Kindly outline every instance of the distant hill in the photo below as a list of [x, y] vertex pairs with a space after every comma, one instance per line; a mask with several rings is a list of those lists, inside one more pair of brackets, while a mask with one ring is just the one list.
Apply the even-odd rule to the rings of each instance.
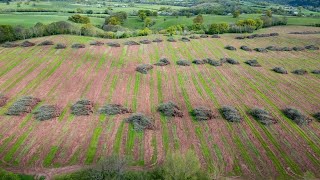
[[286, 4], [294, 6], [307, 6], [320, 7], [320, 1], [318, 0], [250, 0], [252, 1], [269, 2], [281, 4]]

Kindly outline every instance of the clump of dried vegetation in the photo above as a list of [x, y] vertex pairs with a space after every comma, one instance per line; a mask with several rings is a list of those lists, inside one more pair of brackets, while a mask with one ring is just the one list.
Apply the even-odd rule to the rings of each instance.
[[153, 42], [159, 43], [164, 41], [161, 39], [157, 38], [152, 41]]
[[223, 116], [227, 121], [232, 122], [241, 122], [242, 120], [242, 118], [239, 113], [237, 109], [231, 106], [223, 106], [220, 110]]
[[145, 40], [138, 41], [142, 44], [149, 44], [153, 43], [149, 40], [145, 39]]
[[219, 35], [215, 34], [210, 37], [212, 38], [221, 38]]
[[8, 48], [18, 47], [20, 45], [12, 42], [6, 42], [2, 44], [1, 47]]
[[196, 59], [192, 61], [193, 64], [202, 65], [200, 64], [205, 64], [208, 62], [203, 60], [197, 59]]
[[222, 66], [222, 62], [220, 61], [218, 61], [208, 58], [207, 61], [208, 64], [214, 66]]
[[106, 44], [111, 47], [120, 47], [121, 45], [119, 43], [115, 42], [107, 42]]
[[183, 117], [183, 113], [179, 107], [179, 106], [174, 103], [175, 102], [170, 101], [168, 102], [162, 103], [158, 106], [157, 110], [165, 116], [172, 117]]
[[76, 43], [71, 46], [71, 47], [75, 49], [84, 48], [85, 48], [85, 45], [84, 44]]
[[172, 37], [170, 37], [166, 40], [169, 42], [176, 42], [176, 40]]
[[147, 74], [149, 70], [153, 69], [153, 66], [149, 64], [141, 64], [136, 67], [136, 71], [142, 73], [143, 74]]
[[233, 51], [235, 51], [237, 49], [233, 46], [228, 45], [224, 47], [226, 48], [225, 49]]
[[55, 49], [65, 49], [66, 47], [66, 45], [61, 43], [58, 43], [55, 47]]
[[265, 125], [269, 125], [277, 123], [277, 122], [268, 111], [265, 110], [260, 108], [255, 108], [251, 110], [250, 113], [257, 121]]
[[29, 47], [37, 45], [36, 44], [32, 42], [28, 41], [25, 41], [20, 44], [21, 47]]
[[76, 102], [76, 103], [71, 106], [71, 112], [73, 115], [80, 116], [85, 116], [89, 115], [93, 113], [93, 106], [94, 106], [93, 102], [89, 100], [83, 99], [84, 100], [80, 100]]
[[119, 104], [107, 104], [105, 105], [99, 109], [99, 113], [101, 114], [114, 115], [121, 114], [132, 113], [132, 110], [123, 106]]
[[125, 119], [125, 122], [130, 123], [133, 125], [134, 130], [138, 131], [142, 131], [146, 129], [154, 129], [153, 120], [145, 115], [141, 113], [135, 113]]
[[237, 60], [230, 58], [222, 58], [219, 60], [223, 63], [227, 63], [231, 64], [236, 65], [240, 64]]
[[269, 51], [268, 50], [264, 48], [255, 48], [253, 49], [257, 52], [265, 53]]
[[165, 66], [170, 64], [170, 62], [167, 58], [163, 58], [159, 60], [160, 61], [154, 64], [154, 65], [159, 66]]
[[215, 118], [215, 116], [212, 110], [206, 107], [199, 106], [201, 107], [197, 107], [193, 109], [191, 113], [192, 115], [197, 121], [201, 121], [208, 120]]
[[304, 75], [308, 73], [305, 69], [297, 69], [291, 72], [294, 74], [301, 75]]
[[61, 108], [56, 105], [43, 105], [33, 112], [35, 119], [39, 120], [40, 121], [49, 120], [60, 116], [61, 114]]
[[133, 41], [128, 41], [123, 44], [125, 45], [129, 45], [127, 46], [136, 45], [141, 45], [137, 42]]
[[253, 50], [247, 46], [243, 46], [245, 45], [242, 46], [239, 48], [245, 51], [251, 52]]
[[313, 115], [316, 120], [320, 122], [320, 112], [318, 112]]
[[28, 113], [32, 112], [32, 110], [40, 101], [40, 99], [39, 98], [35, 98], [31, 96], [24, 96], [13, 103], [13, 105], [9, 107], [7, 113], [6, 111], [6, 115], [15, 116], [19, 116]]
[[251, 66], [256, 67], [261, 67], [261, 66], [258, 62], [257, 60], [247, 60], [249, 61], [245, 61], [245, 63]]
[[190, 39], [186, 37], [182, 37], [181, 40], [181, 41], [186, 42], [190, 42]]
[[95, 46], [100, 46], [104, 45], [104, 43], [100, 41], [94, 41], [90, 42], [90, 45]]
[[314, 45], [309, 45], [304, 47], [306, 48], [304, 49], [313, 50], [319, 50], [319, 47]]
[[200, 35], [200, 38], [208, 38], [208, 35], [204, 34]]
[[272, 70], [275, 72], [282, 74], [288, 74], [288, 71], [282, 67], [274, 67]]
[[38, 44], [38, 46], [45, 46], [54, 45], [54, 42], [49, 40], [46, 40]]
[[298, 110], [294, 108], [287, 108], [283, 110], [283, 112], [286, 116], [297, 124], [300, 125], [305, 125], [309, 123], [310, 121], [311, 123], [311, 119], [310, 119], [306, 116], [303, 114]]
[[311, 71], [311, 73], [316, 74], [320, 74], [320, 70], [315, 70]]
[[176, 63], [177, 65], [182, 66], [190, 66], [191, 64], [189, 61], [185, 60], [178, 60]]
[[192, 39], [200, 39], [200, 37], [195, 35], [193, 35], [188, 38]]

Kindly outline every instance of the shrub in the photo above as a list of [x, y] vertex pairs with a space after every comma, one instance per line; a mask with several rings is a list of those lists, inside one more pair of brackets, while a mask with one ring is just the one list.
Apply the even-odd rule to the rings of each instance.
[[196, 59], [192, 61], [193, 64], [202, 65], [200, 64], [205, 64], [207, 62], [205, 61]]
[[320, 112], [318, 112], [313, 115], [315, 119], [319, 121], [320, 123]]
[[37, 45], [39, 46], [43, 46], [54, 45], [54, 42], [49, 40], [46, 40]]
[[8, 99], [7, 97], [1, 94], [0, 95], [0, 107], [4, 106], [6, 103]]
[[26, 113], [30, 113], [35, 106], [40, 102], [40, 99], [32, 97], [33, 96], [26, 96], [19, 99], [15, 102], [14, 102], [12, 106], [10, 106], [6, 114], [7, 115], [14, 116], [18, 116], [22, 115]]
[[212, 110], [205, 107], [197, 107], [193, 109], [191, 113], [197, 121], [209, 120], [215, 118], [214, 114], [213, 114]]
[[241, 46], [240, 49], [242, 49], [242, 50], [251, 52], [253, 50], [247, 46]]
[[226, 63], [224, 62], [235, 65], [240, 64], [237, 60], [230, 58], [222, 58], [219, 60], [223, 63]]
[[89, 115], [93, 113], [93, 102], [92, 102], [89, 100], [83, 99], [85, 100], [80, 100], [76, 102], [76, 103], [71, 106], [71, 112], [73, 115], [80, 116], [85, 116]]
[[309, 119], [298, 110], [293, 108], [287, 108], [283, 110], [283, 112], [289, 119], [293, 120], [296, 124], [300, 125], [304, 125], [309, 123], [311, 120]]
[[269, 51], [268, 50], [264, 48], [255, 48], [253, 49], [257, 52], [265, 53]]
[[171, 37], [166, 40], [169, 42], [176, 42], [176, 40], [172, 37]]
[[250, 113], [255, 119], [264, 125], [268, 125], [277, 123], [277, 121], [271, 116], [269, 112], [263, 109], [257, 108], [255, 108], [251, 110]]
[[186, 42], [190, 42], [190, 39], [186, 37], [182, 37], [181, 40], [181, 41]]
[[2, 44], [1, 47], [7, 48], [11, 48], [19, 46], [18, 44], [10, 42], [6, 42]]
[[115, 47], [120, 47], [120, 44], [115, 42], [108, 42], [106, 43], [108, 46]]
[[132, 110], [125, 107], [119, 104], [107, 104], [105, 105], [101, 108], [99, 110], [100, 114], [114, 115], [121, 114], [132, 113]]
[[212, 38], [221, 38], [219, 35], [215, 34], [210, 37]]
[[96, 46], [100, 46], [104, 45], [104, 43], [100, 41], [94, 41], [90, 42], [90, 45]]
[[222, 66], [222, 62], [220, 61], [216, 61], [209, 58], [207, 59], [207, 63], [213, 66]]
[[149, 70], [153, 69], [153, 66], [149, 64], [141, 64], [136, 67], [136, 71], [137, 71], [143, 74], [147, 74]]
[[200, 38], [208, 38], [208, 35], [204, 34], [200, 35]]
[[305, 47], [293, 47], [292, 49], [295, 51], [301, 51], [305, 50]]
[[142, 131], [146, 129], [152, 129], [154, 128], [153, 124], [152, 119], [148, 117], [141, 113], [136, 113], [134, 114], [133, 114], [129, 117], [125, 119], [125, 122], [131, 123], [133, 126], [134, 130], [138, 131]]
[[191, 64], [189, 61], [185, 60], [178, 60], [176, 63], [177, 65], [182, 66], [190, 66]]
[[150, 44], [153, 43], [149, 40], [141, 40], [140, 43], [143, 44]]
[[76, 14], [74, 15], [69, 17], [68, 20], [76, 23], [86, 24], [90, 23], [90, 21], [89, 17], [85, 16], [82, 16], [78, 14]]
[[242, 120], [242, 119], [238, 111], [238, 110], [231, 106], [224, 106], [221, 108], [221, 112], [223, 116], [227, 121], [232, 122], [241, 122]]
[[293, 73], [299, 75], [304, 75], [308, 73], [305, 69], [297, 69], [292, 72]]
[[56, 49], [65, 49], [66, 47], [66, 45], [64, 44], [58, 43], [55, 48]]
[[60, 116], [61, 114], [61, 108], [57, 107], [59, 106], [53, 105], [44, 105], [40, 107], [35, 111], [33, 112], [34, 116], [37, 120], [42, 121], [52, 119]]
[[288, 74], [288, 71], [286, 70], [282, 67], [274, 67], [272, 70], [278, 73], [283, 74]]
[[257, 60], [249, 60], [245, 62], [247, 64], [254, 67], [261, 67], [261, 65], [259, 64]]
[[183, 117], [183, 113], [180, 109], [174, 102], [170, 101], [169, 102], [163, 103], [162, 103], [159, 105], [157, 110], [165, 116], [172, 117]]
[[157, 42], [158, 43], [163, 42], [163, 40], [158, 38], [157, 38], [153, 40], [153, 42]]
[[312, 73], [315, 74], [320, 74], [320, 70], [313, 70]]
[[33, 43], [29, 41], [25, 41], [23, 42], [22, 42], [20, 46], [23, 47], [28, 47], [35, 46], [35, 43]]
[[76, 43], [71, 46], [71, 47], [76, 49], [81, 48], [85, 48], [85, 45], [84, 44]]
[[154, 64], [154, 65], [159, 66], [165, 66], [170, 64], [170, 62], [167, 58], [163, 58], [159, 60], [160, 61]]
[[137, 42], [133, 41], [128, 41], [123, 44], [125, 45], [130, 45], [128, 46], [135, 45], [141, 45]]
[[200, 37], [195, 35], [193, 35], [188, 38], [192, 39], [200, 39]]
[[210, 25], [209, 25], [207, 33], [210, 34], [221, 34], [226, 33], [228, 32], [230, 27], [229, 24], [225, 23], [219, 23], [221, 24], [214, 23]]
[[313, 50], [319, 50], [319, 47], [318, 47], [314, 45], [309, 45], [304, 47], [306, 48], [304, 49]]
[[225, 47], [225, 49], [233, 51], [237, 50], [236, 49], [235, 47], [229, 45]]

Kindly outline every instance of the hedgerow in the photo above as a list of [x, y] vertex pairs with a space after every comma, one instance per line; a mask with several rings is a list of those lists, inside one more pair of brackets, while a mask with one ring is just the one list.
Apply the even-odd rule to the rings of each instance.
[[230, 122], [241, 122], [242, 120], [242, 119], [237, 109], [231, 106], [223, 106], [220, 111], [221, 111], [222, 114], [225, 119]]
[[121, 114], [132, 113], [132, 110], [123, 106], [119, 104], [107, 104], [105, 105], [99, 109], [99, 113], [101, 114], [114, 115]]
[[272, 70], [278, 73], [283, 74], [288, 74], [288, 71], [282, 67], [274, 67]]
[[160, 61], [154, 64], [154, 65], [159, 66], [165, 66], [170, 64], [170, 62], [167, 58], [163, 58], [159, 60]]
[[165, 116], [172, 117], [183, 117], [183, 113], [178, 106], [174, 102], [170, 101], [168, 102], [162, 103], [158, 106], [157, 110]]
[[287, 108], [283, 110], [283, 112], [289, 119], [293, 120], [296, 124], [300, 125], [304, 125], [308, 124], [311, 120], [309, 119], [298, 110], [294, 108]]
[[178, 60], [176, 63], [177, 65], [182, 66], [190, 66], [191, 64], [189, 61], [185, 60]]
[[30, 113], [35, 106], [40, 102], [40, 100], [39, 98], [35, 98], [31, 96], [26, 96], [19, 99], [15, 102], [14, 102], [12, 106], [11, 105], [6, 113], [6, 115], [15, 116], [19, 116], [28, 113]]
[[42, 121], [52, 119], [60, 116], [61, 114], [61, 108], [55, 105], [44, 105], [40, 107], [35, 111], [33, 112], [34, 116], [37, 120]]
[[291, 72], [294, 74], [301, 75], [304, 75], [308, 73], [305, 69], [297, 69]]
[[212, 110], [208, 108], [204, 107], [197, 107], [193, 109], [191, 113], [197, 121], [209, 120], [215, 118], [215, 115], [214, 115]]
[[93, 102], [92, 102], [89, 100], [83, 99], [85, 100], [80, 100], [76, 102], [76, 103], [71, 106], [71, 112], [73, 115], [80, 116], [89, 115], [93, 113]]
[[249, 61], [245, 61], [245, 63], [251, 66], [256, 67], [261, 67], [261, 66], [258, 62], [257, 60], [247, 60]]
[[255, 108], [251, 110], [250, 113], [256, 120], [265, 125], [268, 125], [277, 123], [277, 121], [271, 116], [269, 112], [263, 109], [257, 108]]
[[153, 66], [149, 64], [141, 64], [136, 67], [136, 71], [137, 71], [143, 74], [147, 74], [149, 70], [153, 69]]
[[137, 113], [133, 114], [127, 118], [126, 117], [125, 122], [131, 123], [133, 126], [134, 130], [138, 131], [142, 131], [146, 129], [153, 129], [154, 127], [152, 118], [150, 118], [141, 113]]

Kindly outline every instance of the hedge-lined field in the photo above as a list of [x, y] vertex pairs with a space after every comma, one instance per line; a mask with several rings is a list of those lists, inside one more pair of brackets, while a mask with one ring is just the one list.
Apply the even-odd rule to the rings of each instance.
[[[207, 38], [193, 39], [189, 42], [169, 42], [162, 36], [163, 42], [128, 46], [122, 44], [129, 39], [115, 40], [98, 39], [103, 42], [119, 41], [122, 47], [90, 46], [89, 42], [96, 38], [61, 35], [32, 39], [31, 42], [39, 43], [45, 40], [51, 40], [55, 43], [66, 43], [68, 48], [58, 50], [51, 46], [43, 46], [0, 48], [0, 92], [9, 99], [0, 111], [0, 167], [32, 168], [37, 167], [54, 168], [75, 165], [87, 165], [113, 154], [121, 154], [134, 159], [133, 166], [149, 166], [163, 162], [166, 152], [179, 150], [184, 153], [189, 149], [193, 149], [203, 164], [211, 172], [218, 170], [224, 176], [239, 176], [253, 178], [278, 178], [299, 177], [309, 171], [320, 177], [320, 123], [311, 116], [320, 110], [320, 76], [310, 72], [320, 68], [320, 50], [289, 51], [249, 52], [241, 50], [240, 46], [245, 45], [249, 47], [286, 46], [290, 47], [312, 45], [320, 46], [320, 34], [299, 35], [287, 33], [295, 31], [318, 30], [320, 28], [302, 27], [276, 27], [261, 30], [257, 33], [267, 33], [278, 32], [280, 36], [241, 40], [235, 39], [236, 34], [221, 35], [221, 38]], [[62, 108], [59, 117], [44, 121], [37, 121], [31, 113], [20, 116], [9, 116], [4, 114], [20, 97], [29, 95], [41, 99], [33, 111], [46, 104], [57, 105]], [[154, 120], [154, 129], [138, 132], [131, 125], [124, 121], [131, 114], [111, 115], [99, 114], [99, 108], [108, 103], [117, 103], [129, 108], [134, 112], [141, 112]], [[221, 66], [212, 66], [208, 64], [184, 66], [179, 66], [175, 63], [181, 59], [190, 61], [207, 58], [218, 60], [225, 57], [236, 59], [241, 64], [235, 65], [225, 63]], [[93, 102], [93, 113], [88, 116], [74, 116], [69, 109], [80, 99], [87, 99]], [[173, 100], [179, 107], [184, 117], [168, 117], [157, 112], [158, 104]], [[250, 110], [255, 107], [264, 108], [278, 122], [268, 126], [261, 124], [250, 114]], [[288, 107], [294, 107], [313, 121], [306, 125], [300, 126], [286, 116], [282, 110]], [[211, 110], [214, 115], [213, 119], [199, 122], [190, 112], [198, 106], [203, 106]], [[241, 117], [241, 122], [228, 122], [220, 112], [224, 105], [233, 106]], [[153, 64], [165, 57], [172, 63], [166, 66], [155, 66], [144, 75], [134, 70], [140, 64]], [[243, 62], [255, 58], [262, 67], [252, 67]], [[278, 66], [284, 67], [289, 74], [277, 74], [271, 69]], [[305, 76], [290, 73], [297, 69], [304, 69], [308, 72]], [[71, 45], [76, 42], [85, 44], [86, 48], [72, 49]], [[155, 39], [156, 35], [129, 40]], [[236, 51], [225, 50], [226, 45], [237, 47]]]

